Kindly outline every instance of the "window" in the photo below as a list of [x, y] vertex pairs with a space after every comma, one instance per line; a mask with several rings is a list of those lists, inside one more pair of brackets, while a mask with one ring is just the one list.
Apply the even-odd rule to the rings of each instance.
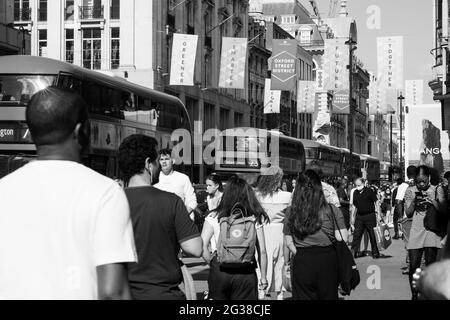
[[65, 61], [69, 63], [73, 63], [74, 61], [74, 30], [72, 29], [66, 29], [65, 32]]
[[40, 29], [42, 30], [38, 30], [38, 40], [39, 52], [39, 56], [43, 57], [47, 57], [47, 30], [45, 29]]
[[29, 21], [31, 20], [31, 16], [30, 1], [28, 0], [14, 0], [14, 20], [17, 21]]
[[188, 34], [195, 34], [195, 23], [194, 25], [195, 17], [195, 6], [194, 1], [190, 0], [186, 1], [186, 14], [187, 28]]
[[372, 153], [372, 141], [368, 141], [368, 155], [370, 155], [371, 157]]
[[65, 13], [65, 20], [68, 21], [73, 21], [74, 19], [74, 0], [66, 0]]
[[241, 127], [243, 124], [243, 114], [241, 113], [235, 112], [234, 117], [234, 126], [237, 127]]
[[111, 19], [120, 19], [120, 0], [111, 0], [111, 10], [110, 8], [111, 15]]
[[369, 135], [370, 135], [374, 134], [372, 132], [372, 121], [368, 121], [368, 131]]
[[111, 31], [111, 69], [118, 69], [120, 65], [120, 28], [112, 28]]
[[38, 21], [47, 21], [47, 0], [39, 0], [39, 10]]
[[101, 69], [101, 29], [83, 29], [83, 54], [82, 59], [84, 68], [97, 70]]
[[220, 111], [220, 130], [224, 130], [229, 128], [229, 117], [230, 111], [226, 109], [221, 108]]
[[204, 106], [204, 112], [205, 130], [216, 128], [215, 113], [215, 106], [210, 104], [205, 103]]

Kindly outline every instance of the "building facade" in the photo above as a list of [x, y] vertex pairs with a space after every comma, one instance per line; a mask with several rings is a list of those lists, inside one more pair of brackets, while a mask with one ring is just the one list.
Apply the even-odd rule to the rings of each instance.
[[30, 35], [23, 29], [18, 30], [14, 28], [13, 22], [14, 20], [14, 12], [13, 8], [14, 3], [13, 0], [2, 0], [0, 3], [0, 55], [15, 55], [20, 54], [25, 55], [30, 54]]
[[443, 130], [450, 130], [450, 78], [449, 69], [450, 63], [449, 40], [450, 33], [449, 28], [450, 13], [449, 10], [449, 0], [435, 0], [433, 1], [434, 36], [434, 47], [431, 51], [434, 56], [434, 65], [432, 69], [432, 78], [429, 83], [429, 86], [433, 92], [434, 100], [440, 101], [442, 109], [442, 116]]

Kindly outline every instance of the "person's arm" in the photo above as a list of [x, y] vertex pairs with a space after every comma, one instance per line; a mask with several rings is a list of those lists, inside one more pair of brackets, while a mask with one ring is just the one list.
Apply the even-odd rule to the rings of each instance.
[[[330, 207], [332, 208], [332, 210], [331, 214], [334, 215], [333, 222], [333, 224], [335, 231], [334, 233], [336, 241], [342, 242], [341, 241], [347, 242], [348, 240], [348, 231], [345, 224], [345, 219], [340, 209], [335, 207]], [[336, 224], [337, 221], [337, 226]], [[341, 236], [342, 233], [342, 238]]]
[[214, 230], [213, 228], [207, 220], [205, 220], [202, 231], [201, 236], [203, 243], [203, 252], [202, 256], [206, 263], [210, 264], [212, 258], [208, 246], [210, 242], [210, 241], [214, 234]]
[[186, 175], [186, 180], [184, 184], [185, 203], [188, 213], [191, 213], [197, 206], [197, 199], [195, 193], [195, 191], [188, 177]]
[[203, 248], [202, 237], [198, 236], [194, 238], [189, 240], [186, 240], [180, 243], [180, 246], [183, 251], [184, 252], [194, 257], [199, 258], [202, 256]]
[[268, 262], [265, 241], [264, 230], [262, 227], [258, 227], [260, 228], [257, 228], [257, 248], [260, 268], [261, 274], [261, 290], [266, 290], [268, 285], [267, 276], [267, 268]]
[[174, 226], [177, 238], [179, 243], [182, 250], [189, 255], [196, 257], [201, 257], [202, 255], [203, 247], [202, 238], [201, 238], [197, 227], [187, 214], [185, 206], [180, 198], [176, 195], [172, 195], [172, 200], [175, 201], [172, 214], [174, 214]]
[[[288, 250], [288, 252], [285, 252], [285, 254], [287, 254], [288, 260], [289, 262], [289, 251], [294, 256], [297, 254], [297, 249], [295, 246], [293, 238], [291, 235], [285, 235], [284, 238], [284, 242], [285, 246]], [[285, 262], [286, 260], [286, 255], [285, 256]]]
[[406, 192], [404, 197], [405, 201], [404, 209], [406, 214], [408, 218], [412, 218], [414, 214], [415, 210], [415, 195], [412, 188], [408, 188], [406, 191]]
[[97, 269], [98, 295], [99, 300], [131, 300], [131, 294], [128, 282], [127, 271], [125, 264], [109, 264], [96, 267]]

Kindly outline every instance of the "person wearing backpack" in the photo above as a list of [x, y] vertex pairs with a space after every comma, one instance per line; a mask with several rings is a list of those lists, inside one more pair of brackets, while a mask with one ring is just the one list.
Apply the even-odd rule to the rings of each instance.
[[[224, 190], [222, 200], [216, 210], [207, 217], [202, 232], [202, 238], [204, 242], [203, 258], [211, 266], [208, 280], [209, 298], [213, 300], [258, 300], [258, 281], [256, 271], [257, 265], [255, 255], [257, 251], [261, 275], [259, 290], [266, 290], [268, 286], [267, 275], [267, 256], [263, 226], [269, 219], [256, 197], [255, 193], [246, 181], [234, 175], [228, 182]], [[210, 252], [207, 245], [213, 236], [217, 245], [215, 252]]]
[[348, 241], [348, 231], [345, 224], [345, 219], [341, 211], [333, 205], [327, 203], [321, 186], [320, 179], [314, 172], [309, 170], [298, 177], [298, 186], [294, 193], [292, 204], [287, 211], [284, 228], [285, 241], [286, 245], [294, 256], [291, 268], [293, 300], [338, 300], [338, 286], [339, 280], [337, 255], [334, 244], [335, 241]]

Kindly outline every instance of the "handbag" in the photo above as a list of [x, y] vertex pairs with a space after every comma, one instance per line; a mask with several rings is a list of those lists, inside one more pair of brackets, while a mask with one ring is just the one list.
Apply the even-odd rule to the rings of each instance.
[[[359, 285], [360, 281], [360, 275], [355, 261], [353, 257], [352, 253], [347, 245], [344, 241], [337, 241], [330, 238], [330, 239], [334, 246], [336, 251], [338, 264], [338, 282], [342, 290], [342, 294], [346, 296], [350, 295], [351, 291], [355, 289]], [[332, 209], [331, 204], [330, 206], [331, 214], [333, 218], [334, 225], [339, 232], [343, 240], [342, 234], [338, 226], [337, 220]]]

